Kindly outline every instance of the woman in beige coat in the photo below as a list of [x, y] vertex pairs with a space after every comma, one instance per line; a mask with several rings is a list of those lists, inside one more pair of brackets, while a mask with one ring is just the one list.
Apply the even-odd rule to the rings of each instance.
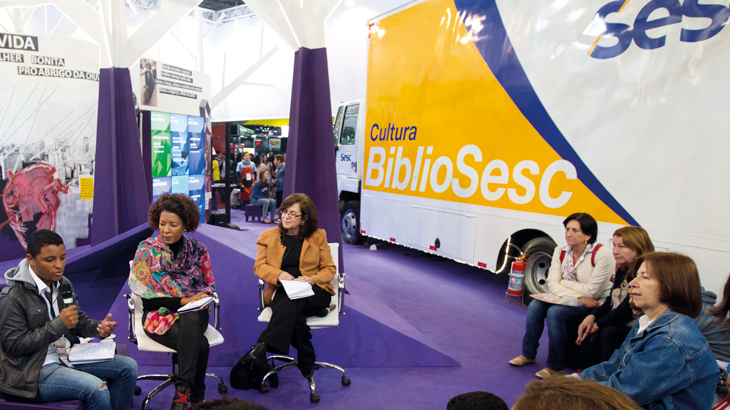
[[563, 373], [566, 346], [568, 341], [567, 322], [575, 320], [577, 324], [596, 307], [603, 303], [611, 288], [611, 278], [615, 271], [615, 262], [610, 249], [595, 243], [597, 234], [597, 224], [594, 218], [585, 213], [574, 213], [564, 220], [566, 245], [555, 249], [548, 275], [548, 286], [551, 294], [567, 300], [576, 300], [577, 306], [550, 303], [535, 299], [530, 304], [528, 310], [525, 335], [523, 339], [522, 354], [508, 363], [517, 366], [534, 363], [546, 318], [548, 323], [549, 341], [549, 350], [547, 366], [535, 374], [541, 378]]
[[[258, 252], [253, 272], [268, 284], [263, 301], [272, 308], [272, 315], [267, 327], [260, 336], [257, 343], [246, 356], [245, 360], [253, 364], [261, 363], [267, 351], [276, 354], [288, 354], [290, 345], [297, 349], [299, 369], [305, 377], [311, 377], [316, 356], [311, 341], [310, 329], [306, 322], [306, 317], [317, 315], [329, 306], [334, 291], [331, 283], [336, 273], [325, 231], [319, 228], [316, 209], [311, 199], [306, 194], [293, 194], [286, 198], [280, 206], [281, 221], [278, 227], [262, 232], [257, 241]], [[314, 296], [291, 300], [283, 289], [279, 287], [282, 281], [290, 280], [302, 281], [311, 284]]]

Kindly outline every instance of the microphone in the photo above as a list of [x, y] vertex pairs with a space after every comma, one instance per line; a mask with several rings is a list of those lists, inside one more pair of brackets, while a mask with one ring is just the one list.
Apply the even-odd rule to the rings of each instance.
[[65, 306], [71, 305], [73, 302], [73, 294], [71, 286], [69, 283], [65, 283], [60, 287], [59, 292], [60, 293]]
[[325, 317], [337, 307], [335, 306], [337, 305], [333, 304], [328, 307], [322, 309], [317, 315], [319, 317]]

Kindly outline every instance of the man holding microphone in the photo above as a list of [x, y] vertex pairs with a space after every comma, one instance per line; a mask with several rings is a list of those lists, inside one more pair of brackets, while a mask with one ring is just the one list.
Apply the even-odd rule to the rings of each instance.
[[137, 375], [137, 364], [132, 358], [116, 355], [112, 361], [73, 365], [69, 362], [67, 353], [73, 345], [79, 343], [79, 337], [109, 337], [118, 323], [111, 320], [111, 313], [102, 321], [91, 320], [80, 310], [70, 281], [63, 276], [65, 265], [65, 248], [61, 237], [53, 231], [42, 229], [32, 233], [28, 241], [26, 258], [15, 268], [9, 270], [4, 274], [8, 284], [0, 293], [0, 392], [38, 401], [52, 401], [78, 399], [83, 401], [87, 409], [126, 410], [131, 407]]

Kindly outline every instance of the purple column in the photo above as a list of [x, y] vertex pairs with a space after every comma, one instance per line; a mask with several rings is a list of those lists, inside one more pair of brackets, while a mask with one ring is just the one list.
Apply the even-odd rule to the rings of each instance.
[[[326, 48], [311, 49], [300, 48], [295, 54], [290, 115], [290, 129], [287, 145], [286, 166], [284, 186], [284, 197], [296, 192], [306, 194], [311, 197], [317, 208], [320, 227], [326, 230], [329, 242], [338, 242], [342, 245], [339, 220], [339, 203], [337, 195], [337, 183], [330, 94]], [[340, 245], [340, 270], [344, 271], [342, 249]]]
[[100, 69], [100, 76], [94, 190], [93, 219], [91, 230], [91, 245], [94, 246], [142, 224], [146, 222], [149, 205], [148, 192], [136, 119], [130, 74], [128, 68], [116, 68]]

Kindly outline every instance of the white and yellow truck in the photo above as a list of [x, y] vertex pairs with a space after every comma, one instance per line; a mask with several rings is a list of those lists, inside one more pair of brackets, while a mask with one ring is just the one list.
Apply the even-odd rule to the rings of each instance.
[[730, 163], [730, 28], [726, 28], [730, 15], [727, 0], [575, 0], [570, 2], [554, 0], [429, 0], [413, 2], [370, 21], [367, 98], [341, 104], [334, 125], [343, 235], [346, 242], [356, 243], [370, 236], [439, 255], [496, 272], [509, 272], [510, 257], [523, 253], [531, 255], [524, 283], [530, 293], [546, 290], [546, 273], [555, 244], [564, 244], [562, 219], [575, 212], [588, 212], [599, 222], [599, 242], [608, 245], [615, 229], [630, 224], [645, 227], [658, 250], [677, 251], [691, 256], [697, 263], [704, 287], [720, 292], [730, 270]]

